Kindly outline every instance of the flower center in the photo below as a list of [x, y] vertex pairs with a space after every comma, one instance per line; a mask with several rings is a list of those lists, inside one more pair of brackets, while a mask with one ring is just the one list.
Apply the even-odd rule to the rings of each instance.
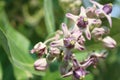
[[68, 37], [64, 39], [64, 44], [66, 48], [73, 48], [75, 44], [75, 39], [72, 37]]
[[88, 24], [88, 19], [85, 17], [81, 16], [78, 20], [77, 25], [79, 28], [86, 28], [86, 27]]
[[103, 10], [106, 14], [110, 14], [112, 11], [112, 3], [108, 3], [110, 4], [105, 4], [103, 8]]

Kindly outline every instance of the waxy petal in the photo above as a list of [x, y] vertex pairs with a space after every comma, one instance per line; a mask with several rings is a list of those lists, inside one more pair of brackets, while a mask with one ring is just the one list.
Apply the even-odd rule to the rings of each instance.
[[71, 33], [74, 38], [75, 36], [76, 41], [78, 38], [78, 37], [82, 35], [82, 30], [81, 32], [78, 28], [78, 30], [75, 30], [75, 31]]
[[100, 8], [102, 9], [103, 7], [103, 5], [102, 5], [97, 2], [93, 0], [90, 0], [90, 2], [96, 5]]
[[77, 49], [81, 51], [81, 50], [85, 50], [85, 47], [76, 42], [75, 47], [75, 49]]
[[72, 19], [75, 23], [77, 20], [78, 18], [79, 17], [70, 13], [68, 13], [67, 12], [66, 17]]
[[91, 34], [89, 30], [89, 26], [87, 26], [87, 28], [85, 30], [85, 34], [87, 39], [90, 40], [91, 40]]
[[70, 33], [68, 29], [66, 24], [64, 23], [62, 23], [62, 28], [64, 36], [67, 37], [71, 34]]
[[63, 47], [64, 46], [63, 41], [63, 39], [59, 39], [61, 40], [57, 40], [50, 43], [51, 46], [54, 47]]
[[108, 21], [110, 25], [111, 28], [112, 26], [112, 21], [111, 16], [106, 14], [105, 16], [106, 16]]
[[93, 7], [88, 7], [86, 10], [86, 15], [90, 18], [95, 18], [96, 16], [95, 12], [96, 8], [96, 5], [91, 6]]
[[80, 12], [79, 18], [80, 16], [87, 17], [86, 15], [86, 11], [84, 7], [82, 6], [81, 5]]
[[73, 59], [73, 69], [76, 69], [80, 66], [79, 62], [75, 59]]

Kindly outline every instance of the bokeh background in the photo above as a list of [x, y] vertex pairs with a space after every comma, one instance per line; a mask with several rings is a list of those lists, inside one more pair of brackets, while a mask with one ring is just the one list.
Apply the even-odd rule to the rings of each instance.
[[[77, 2], [74, 2], [77, 0], [0, 0], [0, 80], [71, 80], [71, 78], [61, 78], [59, 71], [59, 62], [55, 62], [51, 64], [49, 68], [44, 72], [39, 71], [35, 71], [33, 66], [34, 62], [37, 58], [35, 55], [30, 55], [29, 51], [37, 42], [46, 40], [52, 33], [53, 35], [56, 30], [61, 29], [61, 23], [64, 22], [68, 24], [69, 25], [71, 25], [71, 22], [65, 17], [65, 13], [70, 12], [74, 14], [79, 14], [79, 8], [82, 4], [84, 7], [92, 6], [91, 5], [88, 0], [84, 0], [83, 1], [81, 5], [81, 1]], [[118, 44], [116, 48], [117, 49], [109, 50], [109, 54], [105, 61], [100, 61], [95, 70], [92, 66], [87, 70], [90, 70], [91, 74], [87, 75], [85, 80], [120, 80], [120, 18], [120, 0], [95, 0], [102, 4], [111, 3], [113, 3], [113, 10], [111, 16], [112, 14], [113, 20], [113, 27], [110, 35], [116, 40]], [[76, 54], [80, 56], [80, 57], [84, 55], [85, 54], [79, 53], [81, 54]], [[87, 43], [91, 48], [92, 44]]]

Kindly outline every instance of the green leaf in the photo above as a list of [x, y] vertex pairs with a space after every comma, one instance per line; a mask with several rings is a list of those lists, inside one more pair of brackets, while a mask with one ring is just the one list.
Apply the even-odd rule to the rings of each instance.
[[0, 41], [3, 47], [9, 58], [11, 62], [21, 69], [27, 72], [32, 73], [39, 75], [43, 75], [43, 73], [38, 71], [35, 71], [33, 66], [34, 60], [30, 54], [29, 52], [30, 48], [29, 50], [30, 46], [30, 41], [18, 32], [12, 28], [8, 21], [4, 12], [3, 10], [1, 13], [0, 11], [1, 16], [0, 14]]
[[19, 68], [14, 65], [13, 66], [14, 71], [14, 75], [16, 79], [17, 80], [26, 80], [30, 78], [31, 77], [33, 76], [29, 73], [30, 72], [24, 71], [23, 70]]
[[52, 0], [44, 0], [44, 8], [45, 20], [47, 31], [49, 34], [54, 32], [55, 30], [55, 24], [54, 17], [52, 4]]
[[2, 80], [2, 66], [0, 61], [0, 80]]

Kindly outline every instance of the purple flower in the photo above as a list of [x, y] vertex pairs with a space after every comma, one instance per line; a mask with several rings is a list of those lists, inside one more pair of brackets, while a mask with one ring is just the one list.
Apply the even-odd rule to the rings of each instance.
[[[86, 65], [87, 64], [87, 67], [91, 65], [95, 66], [93, 67], [96, 68], [96, 64], [97, 64], [100, 58], [102, 59], [106, 58], [107, 54], [107, 52], [105, 51], [101, 51], [100, 53], [96, 52], [92, 52], [85, 61], [81, 62], [81, 64], [84, 64]], [[86, 64], [85, 64], [85, 63], [86, 63]]]
[[66, 24], [62, 23], [62, 28], [64, 36], [64, 38], [56, 41], [51, 42], [51, 46], [54, 47], [66, 47], [68, 49], [73, 49], [74, 48], [80, 50], [84, 50], [85, 49], [83, 45], [79, 44], [77, 41], [80, 35], [81, 37], [82, 34], [80, 30], [73, 31], [69, 31]]
[[90, 26], [100, 23], [101, 25], [101, 21], [98, 19], [96, 19], [88, 18], [86, 14], [86, 9], [85, 11], [84, 7], [81, 7], [81, 10], [79, 11], [81, 11], [79, 15], [77, 16], [70, 13], [67, 13], [66, 16], [67, 17], [71, 19], [75, 22], [75, 26], [73, 30], [75, 30], [79, 29], [83, 32], [85, 32], [85, 34], [88, 40], [89, 39], [90, 41], [91, 37], [90, 30], [89, 31]]
[[86, 67], [84, 67], [90, 64], [88, 62], [86, 65], [86, 63], [82, 65], [75, 59], [73, 59], [73, 65], [72, 70], [65, 74], [61, 76], [64, 77], [65, 77], [73, 75], [74, 78], [77, 79], [82, 79], [90, 72], [86, 71]]
[[111, 28], [112, 26], [112, 22], [110, 13], [112, 12], [112, 4], [111, 3], [109, 4], [102, 5], [93, 0], [91, 0], [89, 1], [98, 7], [98, 8], [100, 8], [95, 11], [96, 15], [100, 17], [105, 17], [103, 16], [107, 17], [107, 18], [109, 22]]

